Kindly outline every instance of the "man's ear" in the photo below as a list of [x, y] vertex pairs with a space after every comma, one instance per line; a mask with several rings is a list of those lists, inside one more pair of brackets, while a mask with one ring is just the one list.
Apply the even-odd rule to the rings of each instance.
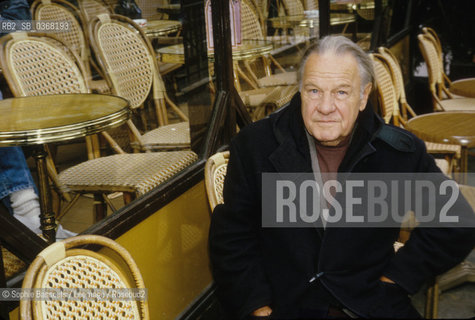
[[359, 111], [363, 111], [365, 108], [366, 107], [369, 96], [370, 92], [371, 94], [372, 85], [373, 84], [369, 83], [365, 86], [364, 92], [363, 90], [363, 95], [361, 99], [361, 103], [359, 107]]

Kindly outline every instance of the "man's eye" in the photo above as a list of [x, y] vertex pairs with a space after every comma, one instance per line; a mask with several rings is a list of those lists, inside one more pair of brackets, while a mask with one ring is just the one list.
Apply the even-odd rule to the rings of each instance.
[[344, 96], [348, 94], [348, 92], [343, 90], [339, 90], [338, 92], [337, 90], [337, 94], [340, 96]]
[[312, 94], [317, 94], [318, 92], [318, 90], [316, 89], [311, 89], [310, 92]]

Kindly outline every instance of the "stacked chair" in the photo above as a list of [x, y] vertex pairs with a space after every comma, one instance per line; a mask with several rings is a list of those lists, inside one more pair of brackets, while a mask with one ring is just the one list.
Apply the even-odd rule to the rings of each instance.
[[[171, 100], [166, 93], [164, 84], [160, 76], [159, 71], [152, 47], [144, 32], [131, 20], [124, 16], [103, 14], [92, 19], [89, 25], [89, 33], [94, 51], [111, 85], [113, 94], [125, 98], [130, 102], [131, 108], [140, 112], [144, 125], [147, 121], [142, 106], [149, 96], [152, 98], [159, 127], [142, 134], [131, 120], [127, 123], [136, 141], [135, 148], [141, 151], [180, 149], [190, 149], [189, 121], [187, 117]], [[167, 104], [182, 121], [174, 124], [168, 124], [168, 117]]]
[[306, 10], [319, 10], [318, 0], [305, 0], [303, 1], [305, 9]]
[[[381, 47], [378, 49], [381, 55], [373, 55], [375, 63], [375, 69], [378, 81], [378, 89], [380, 93], [380, 98], [382, 109], [382, 113], [383, 117], [388, 124], [391, 120], [394, 125], [404, 127], [409, 117], [414, 117], [416, 114], [407, 101], [404, 86], [404, 81], [401, 69], [398, 60], [388, 48]], [[461, 146], [457, 145], [437, 143], [425, 141], [426, 147], [429, 153], [445, 156], [446, 162], [436, 159], [443, 172], [448, 174], [458, 167], [461, 156]], [[390, 98], [393, 94], [394, 98]]]
[[[69, 49], [79, 56], [85, 67], [85, 75], [89, 82], [91, 91], [101, 93], [110, 93], [110, 89], [101, 72], [90, 55], [89, 42], [82, 29], [86, 24], [78, 8], [64, 0], [37, 0], [30, 6], [35, 20], [46, 21], [51, 20], [68, 22], [69, 26], [68, 30], [59, 30], [51, 33], [67, 45]], [[91, 64], [94, 69], [94, 71], [98, 73], [102, 80], [93, 80], [91, 69]]]
[[[277, 7], [279, 16], [304, 16], [304, 8], [303, 3], [299, 0], [281, 0], [277, 2]], [[296, 46], [306, 42], [310, 36], [309, 29], [305, 27], [297, 26], [291, 28], [292, 32], [292, 36], [290, 39], [290, 43]], [[283, 35], [277, 35], [277, 31], [273, 38], [274, 40], [278, 40], [280, 43], [284, 43], [289, 42], [288, 34], [290, 29], [284, 28], [282, 29]]]
[[[250, 60], [245, 60], [244, 62], [247, 73], [258, 87], [265, 87], [283, 85], [297, 85], [297, 74], [295, 71], [287, 72], [270, 53], [269, 55]], [[256, 40], [261, 41], [265, 40], [265, 31], [259, 21], [259, 12], [254, 7], [251, 0], [243, 0], [241, 3], [241, 34], [243, 38], [247, 40]], [[271, 63], [281, 72], [272, 74], [271, 67]], [[256, 67], [250, 67], [253, 63]]]
[[[236, 77], [236, 86], [239, 92], [241, 98], [251, 114], [253, 120], [259, 119], [288, 103], [294, 94], [298, 91], [297, 84], [297, 76], [296, 72], [286, 72], [271, 54], [265, 56], [253, 57], [243, 61], [241, 63], [235, 62], [234, 66]], [[250, 40], [265, 41], [264, 31], [260, 22], [260, 16], [254, 4], [249, 0], [243, 0], [241, 3], [241, 34], [243, 39]], [[272, 74], [271, 68], [271, 63], [281, 72]], [[241, 79], [248, 88], [244, 91], [241, 86]]]
[[100, 0], [78, 0], [79, 8], [87, 24], [94, 18], [101, 14], [111, 14], [113, 13], [112, 8], [111, 8], [104, 2]]
[[[191, 151], [174, 151], [172, 152], [161, 152], [130, 154], [122, 153], [88, 160], [63, 171], [58, 175], [59, 184], [67, 187], [69, 191], [76, 193], [76, 200], [81, 193], [93, 193], [96, 199], [94, 207], [96, 220], [102, 219], [105, 215], [105, 203], [109, 204], [115, 210], [108, 199], [107, 194], [115, 192], [123, 192], [126, 203], [137, 197], [142, 195], [171, 177], [197, 160], [197, 155]], [[88, 82], [84, 75], [84, 67], [80, 59], [65, 45], [61, 46], [55, 45], [61, 41], [51, 36], [34, 33], [14, 33], [3, 37], [0, 43], [1, 54], [0, 56], [3, 73], [12, 91], [15, 96], [27, 96], [51, 94], [80, 93], [89, 93]], [[98, 153], [90, 152], [93, 156]], [[71, 201], [69, 207], [75, 202]]]
[[438, 50], [436, 41], [432, 35], [428, 34], [418, 34], [419, 47], [427, 66], [429, 82], [429, 87], [432, 97], [434, 111], [475, 111], [475, 98], [454, 98], [447, 88], [444, 82], [445, 81], [441, 57]]
[[[382, 107], [382, 116], [387, 123], [392, 120], [395, 125], [403, 126], [406, 122], [408, 113], [412, 116], [416, 115], [405, 99], [404, 84], [400, 67], [397, 60], [391, 52], [386, 48], [379, 48], [380, 54], [371, 54], [372, 57], [378, 86], [379, 100]], [[439, 291], [448, 289], [466, 281], [475, 281], [475, 277], [473, 266], [468, 263], [464, 262], [453, 269], [438, 277], [435, 281], [433, 286], [429, 287], [426, 300], [425, 313], [426, 318], [437, 318], [437, 314]], [[443, 159], [436, 159], [436, 162], [443, 173], [450, 174], [452, 171], [452, 163], [460, 158], [461, 151], [460, 146], [447, 144], [438, 144], [425, 142], [428, 152], [438, 154], [445, 154], [448, 161]], [[460, 191], [469, 201], [474, 209], [475, 188], [470, 186], [460, 185]], [[410, 233], [411, 228], [416, 225], [415, 221], [409, 221], [401, 228], [401, 235]], [[398, 109], [403, 108], [402, 114]], [[403, 236], [406, 240], [409, 236]]]
[[475, 78], [466, 78], [460, 79], [456, 81], [452, 81], [445, 72], [444, 65], [444, 55], [441, 42], [435, 30], [425, 26], [422, 30], [425, 35], [432, 38], [438, 53], [440, 63], [439, 67], [442, 75], [442, 79], [441, 86], [449, 97], [452, 97], [452, 95], [457, 95], [469, 98], [475, 98]]

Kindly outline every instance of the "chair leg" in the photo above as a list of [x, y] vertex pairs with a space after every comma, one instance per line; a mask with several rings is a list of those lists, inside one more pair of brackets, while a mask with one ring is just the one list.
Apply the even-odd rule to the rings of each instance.
[[438, 311], [439, 289], [438, 283], [436, 279], [433, 283], [427, 290], [426, 302], [425, 307], [424, 318], [429, 319], [433, 319], [437, 318]]
[[107, 216], [107, 206], [101, 194], [94, 194], [94, 214], [95, 222], [97, 222], [103, 219]]
[[133, 193], [125, 192], [123, 194], [124, 204], [127, 204], [134, 200], [136, 197], [137, 196]]

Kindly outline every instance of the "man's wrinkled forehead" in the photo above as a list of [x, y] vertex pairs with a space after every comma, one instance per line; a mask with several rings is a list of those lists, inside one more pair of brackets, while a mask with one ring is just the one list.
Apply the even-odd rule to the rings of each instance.
[[[304, 84], [304, 80], [310, 74], [315, 74], [315, 72], [319, 72], [321, 74], [325, 73], [329, 75], [333, 72], [337, 73], [337, 70], [341, 71], [344, 66], [347, 72], [352, 74], [348, 77], [358, 76], [358, 81], [361, 85], [362, 76], [362, 72], [361, 68], [355, 56], [349, 52], [339, 52], [332, 50], [328, 51], [320, 52], [315, 51], [310, 54], [305, 60], [299, 75], [300, 90]], [[314, 65], [317, 61], [318, 65]]]
[[357, 60], [349, 53], [341, 54], [325, 53], [321, 54], [317, 53], [312, 53], [307, 60], [303, 70], [303, 79], [311, 77], [319, 77], [331, 79], [336, 78], [348, 79], [359, 75], [359, 70]]

